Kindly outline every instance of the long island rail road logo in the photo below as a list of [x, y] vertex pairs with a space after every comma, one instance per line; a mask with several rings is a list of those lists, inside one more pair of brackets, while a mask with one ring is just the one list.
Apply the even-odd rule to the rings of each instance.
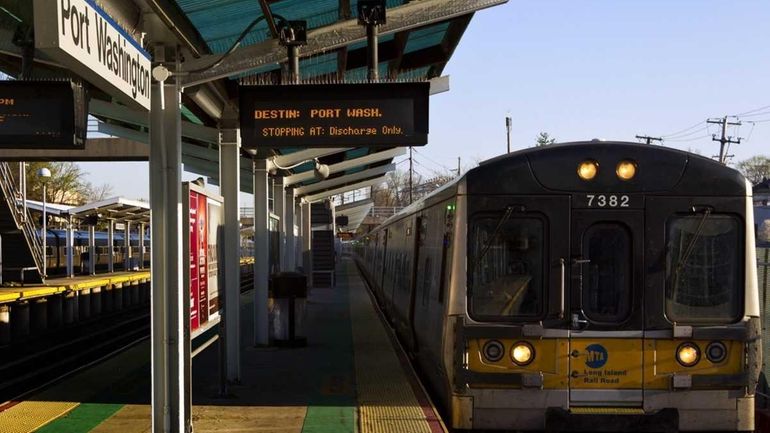
[[594, 369], [598, 369], [603, 367], [607, 363], [608, 357], [608, 353], [606, 349], [602, 345], [598, 344], [592, 344], [586, 347], [586, 351], [587, 351], [585, 364], [590, 368]]

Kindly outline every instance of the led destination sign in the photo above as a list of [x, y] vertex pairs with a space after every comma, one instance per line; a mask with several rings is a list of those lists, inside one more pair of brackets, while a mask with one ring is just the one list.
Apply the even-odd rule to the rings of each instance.
[[247, 148], [366, 146], [418, 146], [427, 144], [428, 132], [428, 105], [429, 83], [388, 83], [378, 84], [259, 86], [240, 86], [240, 108], [242, 145]]
[[83, 148], [85, 143], [86, 110], [81, 86], [74, 86], [70, 81], [0, 81], [0, 148], [13, 149], [63, 148], [68, 149]]

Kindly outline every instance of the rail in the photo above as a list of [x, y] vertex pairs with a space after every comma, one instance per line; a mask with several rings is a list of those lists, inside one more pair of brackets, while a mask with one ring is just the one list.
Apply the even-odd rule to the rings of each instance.
[[16, 225], [21, 230], [32, 253], [38, 271], [42, 272], [44, 258], [41, 237], [35, 228], [33, 220], [28, 210], [25, 213], [25, 208], [18, 203], [16, 198], [21, 196], [20, 192], [13, 183], [13, 173], [8, 162], [0, 162], [0, 189]]
[[375, 206], [370, 209], [368, 216], [376, 218], [388, 218], [392, 216], [401, 211], [404, 207], [389, 207]]

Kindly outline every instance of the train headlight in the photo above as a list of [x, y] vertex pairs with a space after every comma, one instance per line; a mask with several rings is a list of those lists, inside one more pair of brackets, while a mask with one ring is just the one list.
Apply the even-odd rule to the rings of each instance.
[[580, 163], [577, 170], [578, 175], [581, 179], [586, 180], [591, 180], [597, 175], [599, 165], [597, 161], [591, 160], [587, 160]]
[[686, 342], [688, 343], [683, 343], [677, 348], [676, 357], [677, 361], [684, 367], [691, 367], [695, 365], [699, 361], [700, 357], [700, 351], [698, 347], [693, 343]]
[[482, 353], [485, 359], [490, 362], [496, 362], [503, 358], [505, 351], [504, 347], [499, 341], [495, 340], [490, 340], [485, 343], [482, 350]]
[[624, 160], [619, 162], [616, 168], [616, 173], [619, 179], [626, 181], [631, 179], [635, 176], [637, 165], [632, 161], [628, 160]]
[[721, 363], [726, 359], [727, 355], [727, 348], [723, 343], [718, 341], [714, 341], [709, 344], [706, 349], [706, 356], [709, 361], [713, 363]]
[[533, 360], [535, 356], [535, 351], [531, 344], [524, 342], [519, 342], [514, 344], [511, 352], [511, 356], [515, 364], [519, 366], [524, 366], [530, 364]]

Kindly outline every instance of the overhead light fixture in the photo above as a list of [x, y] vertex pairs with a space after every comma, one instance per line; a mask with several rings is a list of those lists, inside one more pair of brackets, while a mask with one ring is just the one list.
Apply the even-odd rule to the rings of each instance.
[[386, 0], [359, 0], [357, 4], [358, 22], [361, 25], [381, 25], [386, 24]]
[[201, 85], [189, 89], [185, 89], [185, 92], [191, 100], [197, 104], [205, 113], [214, 119], [217, 120], [221, 119], [224, 108], [224, 102], [219, 99], [207, 85]]

